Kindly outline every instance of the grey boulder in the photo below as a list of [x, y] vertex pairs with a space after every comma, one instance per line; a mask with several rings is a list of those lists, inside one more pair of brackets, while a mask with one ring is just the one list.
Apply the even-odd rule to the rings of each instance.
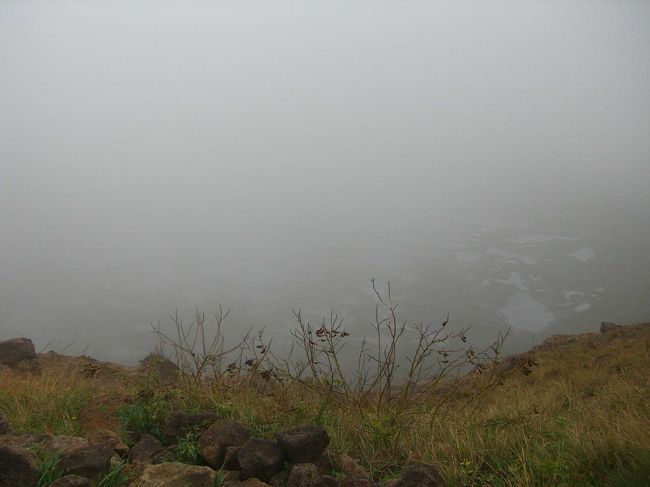
[[150, 463], [156, 455], [164, 450], [164, 447], [160, 441], [148, 434], [144, 434], [136, 444], [130, 449], [128, 457], [131, 462], [135, 462]]
[[240, 479], [245, 480], [251, 478], [255, 478], [266, 482], [276, 473], [282, 469], [284, 461], [284, 455], [278, 444], [270, 440], [264, 439], [253, 438], [248, 440], [238, 453], [238, 459], [240, 466]]
[[204, 432], [209, 426], [219, 419], [217, 413], [207, 412], [192, 414], [182, 411], [176, 411], [167, 418], [165, 422], [163, 432], [164, 440], [167, 444], [176, 443], [179, 439], [184, 438], [189, 434], [195, 433], [200, 434]]
[[114, 451], [112, 442], [106, 440], [106, 442], [84, 446], [64, 453], [61, 459], [61, 465], [65, 474], [74, 474], [92, 479], [98, 479], [108, 472], [111, 466], [111, 459]]
[[321, 487], [321, 481], [318, 469], [314, 464], [308, 463], [300, 463], [294, 465], [291, 470], [287, 482], [287, 487]]
[[441, 475], [433, 465], [421, 463], [415, 463], [406, 467], [399, 480], [395, 483], [395, 487], [445, 487], [446, 485]]
[[19, 337], [0, 341], [0, 363], [6, 365], [12, 365], [24, 360], [30, 360], [36, 358], [35, 348], [32, 340], [24, 337]]
[[277, 434], [277, 440], [288, 461], [292, 463], [312, 463], [317, 462], [329, 444], [330, 439], [325, 429], [319, 426], [305, 425], [307, 426], [299, 426]]
[[165, 463], [157, 465], [150, 465], [145, 468], [140, 477], [131, 483], [131, 487], [159, 487], [163, 486], [167, 487], [214, 487], [216, 479], [216, 472], [210, 468], [205, 466], [196, 466], [179, 463]]
[[0, 487], [14, 487], [18, 486], [25, 487], [36, 487], [40, 478], [38, 464], [39, 464], [37, 456], [30, 449], [14, 444], [5, 444], [0, 446]]
[[235, 447], [244, 445], [249, 438], [249, 432], [242, 424], [230, 419], [224, 418], [217, 421], [200, 436], [198, 443], [200, 454], [204, 461], [210, 466], [214, 468], [220, 468], [224, 463], [226, 452], [228, 447]]

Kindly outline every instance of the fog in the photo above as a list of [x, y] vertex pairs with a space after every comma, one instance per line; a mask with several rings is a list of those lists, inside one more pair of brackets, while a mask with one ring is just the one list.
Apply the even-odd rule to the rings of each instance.
[[277, 347], [286, 345], [294, 307], [316, 322], [334, 310], [342, 315], [353, 337], [361, 337], [375, 313], [370, 278], [383, 288], [389, 280], [405, 320], [438, 323], [449, 313], [453, 326], [472, 326], [471, 338], [482, 344], [510, 326], [509, 350], [524, 350], [548, 334], [594, 331], [602, 320], [628, 322], [650, 320], [650, 3], [644, 1], [493, 1], [489, 2], [385, 1], [20, 1], [0, 0], [0, 339], [28, 335], [39, 347], [133, 364], [155, 346], [149, 323], [167, 324], [175, 308], [186, 316], [197, 306], [211, 314], [220, 302], [233, 307], [227, 330], [234, 337], [252, 326], [276, 336]]

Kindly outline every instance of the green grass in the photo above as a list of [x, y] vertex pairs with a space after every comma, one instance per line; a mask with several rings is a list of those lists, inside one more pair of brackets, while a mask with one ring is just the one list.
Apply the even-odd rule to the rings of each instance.
[[189, 433], [183, 438], [179, 439], [177, 446], [177, 460], [181, 462], [195, 465], [200, 464], [200, 455], [197, 434]]
[[0, 412], [8, 418], [14, 429], [32, 431], [46, 431], [56, 434], [77, 435], [81, 433], [79, 418], [81, 412], [92, 396], [93, 390], [91, 385], [82, 380], [74, 380], [68, 381], [50, 372], [45, 372], [40, 376], [17, 377], [12, 375], [0, 373], [0, 381], [4, 386], [0, 391]]
[[38, 482], [38, 487], [46, 487], [58, 479], [63, 476], [63, 471], [60, 465], [60, 461], [62, 456], [61, 454], [56, 454], [40, 458], [39, 469], [40, 474]]
[[150, 434], [159, 440], [163, 439], [163, 429], [164, 421], [171, 412], [169, 406], [160, 398], [138, 398], [136, 401], [118, 410], [118, 414], [122, 421], [122, 425], [123, 433], [130, 438], [136, 439], [144, 433]]
[[223, 487], [225, 482], [225, 475], [220, 471], [222, 470], [218, 470], [216, 473], [215, 480], [215, 487]]
[[121, 461], [111, 468], [111, 470], [101, 479], [97, 485], [97, 487], [122, 487], [127, 485], [130, 480], [128, 476], [124, 471], [126, 465], [126, 461]]

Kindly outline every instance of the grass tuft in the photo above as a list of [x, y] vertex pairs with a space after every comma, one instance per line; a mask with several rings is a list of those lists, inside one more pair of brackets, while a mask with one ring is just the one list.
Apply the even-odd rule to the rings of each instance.
[[39, 470], [40, 474], [38, 482], [38, 487], [46, 487], [63, 476], [63, 470], [60, 465], [62, 455], [59, 453], [53, 455], [47, 456], [41, 459], [39, 466]]
[[97, 485], [97, 487], [122, 487], [127, 485], [130, 479], [125, 473], [126, 461], [121, 461], [114, 465], [105, 476], [101, 479]]

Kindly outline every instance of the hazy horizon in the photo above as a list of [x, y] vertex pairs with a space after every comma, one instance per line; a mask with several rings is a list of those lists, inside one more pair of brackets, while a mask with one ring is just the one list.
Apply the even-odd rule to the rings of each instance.
[[231, 334], [259, 326], [286, 340], [293, 306], [315, 321], [335, 309], [358, 336], [375, 311], [368, 281], [374, 277], [380, 287], [390, 280], [406, 320], [438, 323], [449, 311], [455, 325], [471, 325], [479, 343], [512, 326], [511, 350], [523, 349], [547, 334], [595, 330], [600, 321], [650, 321], [650, 32], [650, 3], [638, 1], [513, 2], [332, 2], [252, 1], [182, 2], [0, 1], [0, 340], [21, 334], [59, 351], [75, 339], [71, 352], [131, 363], [155, 346], [147, 325], [167, 318], [177, 308], [187, 315], [197, 305], [210, 314], [219, 302], [232, 306]]

